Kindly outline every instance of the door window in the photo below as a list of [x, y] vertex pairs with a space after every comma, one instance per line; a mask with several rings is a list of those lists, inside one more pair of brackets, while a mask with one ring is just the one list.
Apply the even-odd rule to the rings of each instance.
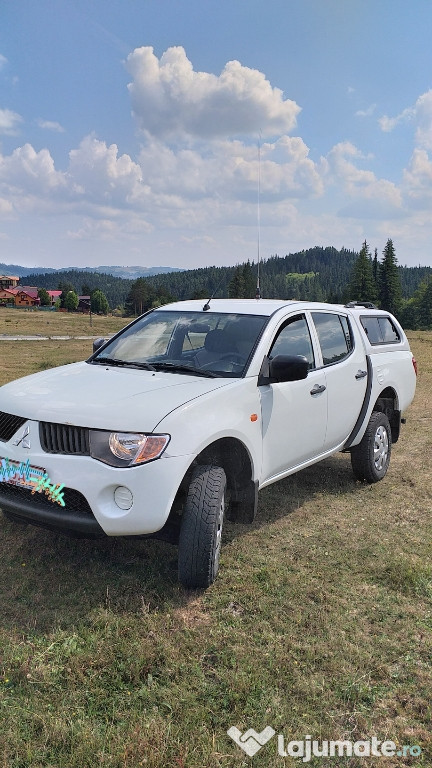
[[268, 357], [273, 358], [278, 355], [300, 355], [305, 356], [309, 363], [310, 370], [315, 367], [314, 355], [309, 330], [305, 316], [301, 315], [290, 319], [282, 328], [275, 340]]
[[313, 312], [312, 315], [319, 339], [322, 352], [324, 366], [330, 365], [340, 361], [349, 355], [353, 347], [351, 334], [348, 322], [345, 316], [341, 316], [331, 313], [317, 312]]

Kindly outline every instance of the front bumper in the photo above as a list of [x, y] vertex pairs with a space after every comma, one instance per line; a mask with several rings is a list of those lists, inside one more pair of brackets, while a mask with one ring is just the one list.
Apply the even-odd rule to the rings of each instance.
[[37, 494], [33, 495], [26, 489], [11, 485], [7, 483], [0, 483], [0, 509], [23, 522], [91, 537], [98, 537], [106, 535], [95, 518], [84, 496], [73, 489], [63, 489], [65, 502], [65, 508], [60, 507], [46, 499], [44, 495]]
[[[23, 462], [29, 461], [32, 466], [44, 468], [52, 484], [63, 484], [65, 507], [61, 506], [41, 493], [32, 494], [30, 489], [17, 487], [0, 481], [0, 508], [28, 522], [91, 535], [127, 536], [132, 535], [149, 535], [163, 528], [167, 520], [177, 491], [193, 457], [188, 455], [171, 457], [165, 454], [159, 459], [140, 466], [128, 468], [114, 468], [88, 456], [52, 454], [44, 452], [41, 447], [37, 422], [28, 421], [31, 440], [31, 449], [13, 445], [14, 436], [9, 442], [0, 442], [0, 455], [12, 461]], [[128, 489], [132, 502], [129, 509], [122, 509], [115, 503], [114, 494], [119, 487]]]

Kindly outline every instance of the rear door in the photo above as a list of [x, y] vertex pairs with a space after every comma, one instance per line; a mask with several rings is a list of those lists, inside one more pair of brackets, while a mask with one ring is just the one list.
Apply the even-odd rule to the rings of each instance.
[[311, 313], [320, 347], [322, 358], [322, 371], [325, 376], [325, 382], [327, 389], [328, 414], [325, 441], [325, 450], [330, 450], [342, 444], [350, 434], [355, 425], [361, 410], [365, 395], [368, 381], [366, 356], [362, 342], [346, 314], [327, 311], [317, 311]]
[[309, 372], [307, 378], [300, 381], [277, 383], [260, 386], [263, 437], [262, 483], [306, 462], [322, 453], [325, 439], [327, 419], [327, 394], [324, 370], [317, 370], [315, 351], [306, 314], [302, 313], [291, 317], [283, 322], [276, 332], [268, 353], [270, 359], [280, 354], [287, 355], [305, 355], [309, 362]]

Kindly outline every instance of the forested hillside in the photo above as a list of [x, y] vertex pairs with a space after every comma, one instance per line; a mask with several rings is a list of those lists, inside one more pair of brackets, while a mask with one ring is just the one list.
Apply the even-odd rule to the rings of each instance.
[[[260, 267], [260, 278], [261, 296], [268, 298], [321, 300], [339, 302], [345, 300], [348, 285], [351, 279], [354, 264], [359, 254], [345, 249], [338, 250], [332, 247], [316, 247], [282, 257], [276, 255], [262, 261]], [[205, 297], [214, 293], [218, 297], [229, 296], [229, 283], [233, 280], [237, 269], [243, 269], [245, 264], [238, 267], [210, 267], [156, 276], [148, 278], [148, 283], [181, 300], [193, 297]], [[432, 267], [398, 267], [401, 281], [403, 297], [407, 299], [413, 295], [423, 280], [432, 273]], [[253, 297], [255, 293], [257, 265], [251, 264], [255, 278], [253, 284], [249, 289], [249, 295]]]
[[[341, 302], [349, 298], [347, 292], [358, 253], [342, 249], [316, 247], [301, 252], [280, 257], [276, 255], [262, 261], [260, 267], [261, 296], [268, 298], [322, 300], [326, 301]], [[183, 300], [191, 298], [203, 298], [211, 296], [226, 297], [230, 294], [235, 280], [243, 281], [243, 296], [255, 296], [257, 265], [249, 263], [225, 268], [212, 266], [179, 272], [160, 274], [140, 280], [145, 282], [148, 301], [167, 300]], [[125, 305], [136, 281], [119, 278], [111, 275], [73, 270], [66, 272], [35, 274], [21, 280], [22, 284], [27, 281], [41, 288], [55, 289], [67, 282], [79, 293], [100, 289], [106, 296], [111, 308]], [[432, 275], [432, 267], [404, 267], [398, 266], [401, 283], [403, 299], [411, 299], [425, 279]]]
[[86, 294], [98, 289], [102, 291], [106, 296], [111, 309], [124, 304], [133, 282], [132, 280], [117, 277], [107, 274], [105, 274], [72, 270], [68, 271], [29, 275], [21, 278], [20, 283], [50, 290], [63, 289], [64, 284], [68, 284], [79, 294]]
[[[291, 298], [323, 300], [341, 295], [350, 278], [351, 271], [357, 254], [346, 250], [339, 251], [334, 248], [315, 248], [282, 257], [274, 256], [261, 262], [260, 269], [261, 293], [263, 297], [287, 299]], [[208, 267], [177, 273], [159, 275], [149, 278], [148, 282], [181, 299], [211, 295], [215, 292], [217, 297], [228, 296], [229, 285], [236, 273], [236, 267]], [[251, 295], [255, 295], [257, 265], [251, 264], [255, 277]]]

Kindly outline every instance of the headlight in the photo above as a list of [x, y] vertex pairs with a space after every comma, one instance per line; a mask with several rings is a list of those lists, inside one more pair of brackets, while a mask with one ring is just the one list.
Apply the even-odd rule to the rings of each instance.
[[166, 434], [156, 434], [113, 432], [90, 430], [90, 454], [94, 458], [116, 467], [127, 467], [139, 465], [159, 458], [169, 443], [170, 436]]

